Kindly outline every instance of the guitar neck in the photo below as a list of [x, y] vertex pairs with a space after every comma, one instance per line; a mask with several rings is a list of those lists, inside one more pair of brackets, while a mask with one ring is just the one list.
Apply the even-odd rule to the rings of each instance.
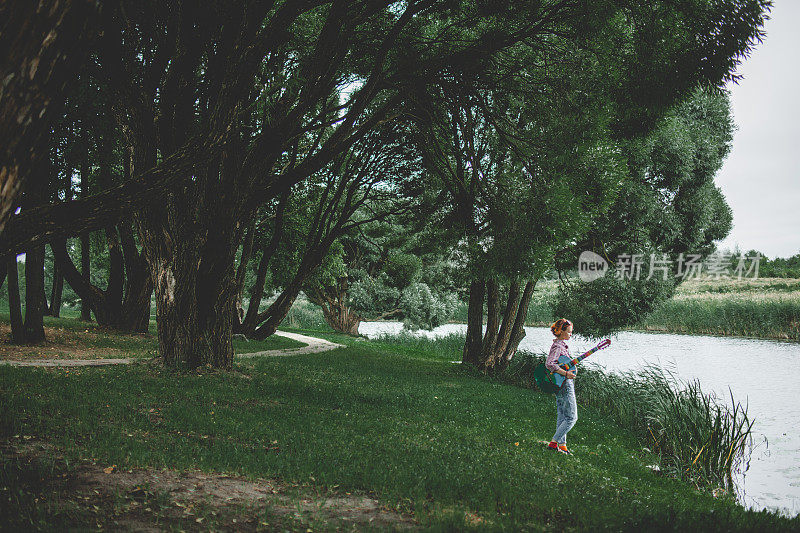
[[597, 351], [606, 347], [611, 343], [607, 340], [596, 346], [585, 353], [573, 359], [568, 363], [562, 364], [561, 367], [566, 370], [576, 365], [581, 361], [587, 357], [591, 355]]

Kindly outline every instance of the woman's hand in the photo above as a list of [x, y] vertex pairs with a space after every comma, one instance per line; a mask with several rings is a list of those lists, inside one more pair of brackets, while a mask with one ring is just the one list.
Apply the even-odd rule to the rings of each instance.
[[574, 379], [576, 375], [575, 374], [573, 371], [566, 371], [564, 375], [565, 378], [568, 379]]

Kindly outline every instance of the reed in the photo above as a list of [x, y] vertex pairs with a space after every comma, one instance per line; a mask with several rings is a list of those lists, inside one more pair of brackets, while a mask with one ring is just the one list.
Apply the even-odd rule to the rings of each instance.
[[298, 298], [292, 306], [280, 326], [296, 329], [300, 329], [318, 331], [333, 331], [331, 327], [326, 322], [321, 308], [318, 306], [304, 299]]
[[676, 298], [666, 302], [639, 325], [646, 329], [658, 329], [676, 332], [731, 335], [800, 340], [800, 299], [792, 294], [784, 295], [779, 293], [771, 294], [732, 296], [718, 293]]
[[433, 338], [403, 330], [396, 334], [384, 334], [371, 339], [375, 343], [402, 347], [403, 351], [424, 355], [425, 358], [452, 361], [461, 361], [463, 349], [465, 342], [465, 334], [453, 333]]

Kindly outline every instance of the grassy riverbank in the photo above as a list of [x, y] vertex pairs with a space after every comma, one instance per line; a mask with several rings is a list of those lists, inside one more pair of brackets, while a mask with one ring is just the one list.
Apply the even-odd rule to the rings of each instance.
[[[752, 424], [743, 405], [704, 393], [698, 381], [686, 383], [678, 382], [658, 368], [649, 367], [642, 370], [636, 378], [608, 374], [588, 368], [581, 369], [581, 379], [576, 382], [576, 393], [582, 406], [602, 408], [622, 428], [630, 432], [638, 441], [641, 447], [653, 451], [657, 457], [660, 469], [672, 476], [711, 490], [721, 487], [733, 488], [732, 479], [748, 463], [752, 443], [751, 430]], [[453, 334], [434, 339], [402, 333], [398, 335], [380, 337], [377, 342], [399, 347], [409, 353], [425, 354], [442, 359], [459, 359], [464, 342], [463, 335]], [[545, 359], [546, 353], [518, 352], [507, 371], [496, 377], [500, 381], [531, 389], [536, 389], [532, 370]]]
[[[75, 526], [110, 528], [136, 513], [140, 520], [147, 517], [163, 529], [350, 529], [346, 512], [335, 512], [345, 499], [365, 494], [379, 501], [381, 513], [396, 516], [391, 524], [440, 530], [650, 530], [654, 529], [747, 530], [798, 530], [800, 518], [789, 520], [768, 512], [747, 512], [727, 496], [713, 494], [647, 468], [657, 459], [603, 406], [584, 406], [569, 440], [576, 456], [568, 457], [549, 451], [539, 442], [551, 437], [554, 415], [552, 396], [487, 378], [450, 363], [450, 349], [371, 341], [329, 334], [325, 336], [348, 347], [325, 353], [293, 357], [238, 360], [232, 373], [176, 374], [152, 364], [71, 370], [0, 367], [1, 431], [6, 446], [0, 471], [0, 512], [8, 529], [36, 525], [48, 529]], [[190, 468], [242, 477], [235, 480], [270, 479], [268, 496], [255, 505], [232, 508], [196, 505], [189, 514], [171, 492], [157, 492], [150, 484], [103, 499], [72, 500], [67, 489], [56, 498], [41, 499], [45, 490], [55, 490], [54, 476], [66, 476], [93, 463], [107, 479], [146, 469], [154, 480], [168, 476], [159, 469], [188, 473]], [[35, 460], [19, 458], [24, 445], [44, 451]], [[287, 501], [304, 512], [282, 514]]]

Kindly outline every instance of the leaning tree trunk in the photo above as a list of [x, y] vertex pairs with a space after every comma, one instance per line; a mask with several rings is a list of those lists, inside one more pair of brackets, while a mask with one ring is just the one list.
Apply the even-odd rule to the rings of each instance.
[[268, 309], [262, 313], [258, 315], [258, 322], [262, 324], [248, 335], [258, 340], [262, 340], [274, 334], [278, 327], [285, 318], [306, 282], [320, 265], [334, 238], [330, 237], [305, 253], [294, 277]]
[[277, 207], [273, 232], [269, 242], [263, 249], [254, 284], [251, 288], [247, 311], [241, 324], [240, 329], [242, 333], [252, 332], [257, 328], [259, 321], [259, 309], [264, 292], [270, 261], [275, 252], [282, 237], [285, 223], [284, 213], [288, 204], [289, 192], [285, 191], [281, 196]]
[[236, 302], [232, 325], [233, 324], [233, 333], [244, 333], [244, 326], [245, 311], [242, 304], [242, 299], [249, 260], [252, 255], [255, 234], [256, 218], [254, 218], [249, 222], [243, 243], [241, 257], [236, 272]]
[[94, 314], [98, 324], [122, 331], [129, 332], [134, 330], [125, 327], [123, 317], [122, 289], [123, 285], [123, 261], [118, 236], [115, 228], [108, 228], [107, 233], [109, 244], [110, 264], [108, 285], [105, 291], [87, 282], [83, 276], [74, 265], [67, 251], [65, 239], [54, 239], [51, 243], [55, 263], [60, 267], [65, 279], [75, 292]]
[[60, 312], [62, 305], [64, 277], [58, 264], [54, 260], [54, 269], [53, 282], [50, 302], [50, 306], [48, 312], [49, 316], [56, 317], [60, 317]]
[[43, 318], [47, 305], [44, 284], [44, 245], [33, 245], [26, 253], [25, 270], [26, 285], [25, 302], [24, 342], [29, 344], [40, 343], [46, 339], [43, 324]]
[[121, 314], [119, 321], [119, 328], [123, 331], [137, 333], [147, 333], [149, 329], [151, 298], [153, 291], [153, 281], [145, 255], [144, 250], [140, 253], [137, 248], [130, 224], [126, 222], [119, 226], [119, 232], [125, 265], [125, 295], [122, 303]]
[[[506, 369], [525, 335], [524, 323], [535, 285], [535, 281], [527, 281], [521, 295], [519, 280], [514, 280], [509, 287], [504, 310], [500, 312], [500, 287], [497, 281], [491, 279], [486, 281], [478, 280], [473, 281], [470, 287], [470, 298], [467, 334], [462, 358], [462, 362], [472, 364], [486, 373], [499, 373]], [[483, 318], [483, 306], [484, 294], [487, 300], [487, 325], [485, 334], [481, 337]]]
[[24, 336], [19, 289], [18, 269], [16, 256], [12, 254], [7, 260], [7, 277], [8, 281], [7, 286], [9, 302], [10, 320], [12, 339], [13, 344], [20, 344], [24, 343], [25, 336]]

